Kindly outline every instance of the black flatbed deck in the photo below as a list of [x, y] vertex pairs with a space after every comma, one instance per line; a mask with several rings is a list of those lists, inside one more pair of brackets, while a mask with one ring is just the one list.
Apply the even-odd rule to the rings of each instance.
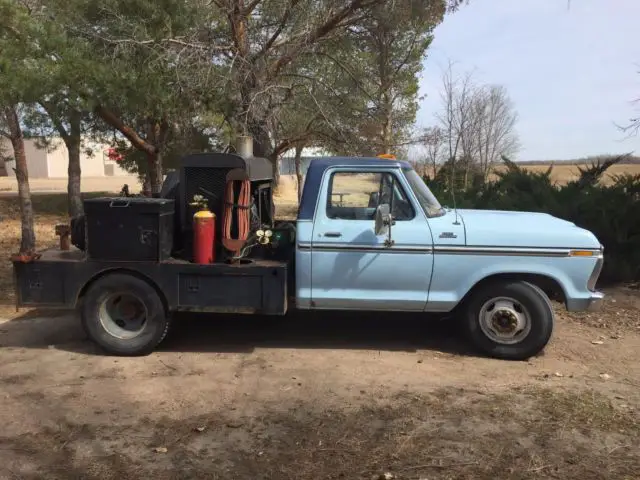
[[287, 284], [288, 266], [286, 262], [271, 260], [253, 260], [249, 263], [198, 265], [174, 257], [160, 262], [113, 261], [89, 259], [83, 251], [74, 247], [68, 251], [53, 249], [42, 251], [39, 259], [29, 263], [14, 262], [14, 273], [18, 307], [75, 308], [85, 291], [95, 280], [111, 273], [127, 273], [144, 279], [158, 291], [169, 311], [199, 311], [204, 312], [229, 311], [278, 315], [285, 314], [287, 309]]

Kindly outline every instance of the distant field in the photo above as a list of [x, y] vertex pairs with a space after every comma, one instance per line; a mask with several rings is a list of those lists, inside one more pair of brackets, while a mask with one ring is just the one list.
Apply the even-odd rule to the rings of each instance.
[[[121, 177], [88, 177], [82, 179], [82, 191], [87, 192], [98, 192], [103, 191], [118, 192], [124, 184], [128, 184], [131, 192], [136, 194], [141, 190], [136, 176], [123, 176]], [[34, 178], [29, 180], [32, 192], [66, 192], [67, 180], [63, 178], [50, 179]], [[565, 183], [578, 177], [578, 166], [573, 164], [555, 164], [551, 176], [556, 183]], [[297, 202], [296, 189], [296, 180], [294, 175], [281, 175], [282, 183], [278, 197], [287, 203]], [[604, 181], [608, 181], [611, 175], [617, 175], [625, 173], [640, 174], [640, 164], [620, 164], [609, 168]], [[0, 192], [17, 192], [17, 184], [15, 178], [9, 177], [0, 177]], [[549, 164], [538, 164], [534, 165], [524, 165], [528, 170], [544, 172], [548, 168]], [[500, 169], [505, 167], [496, 167]]]
[[[555, 164], [550, 177], [557, 183], [562, 184], [577, 179], [579, 175], [578, 165], [562, 164]], [[640, 174], [640, 164], [619, 164], [613, 166], [608, 169], [603, 181], [607, 184], [610, 180], [611, 175], [618, 175], [627, 173], [632, 174]], [[540, 164], [538, 165], [526, 165], [525, 168], [538, 172], [544, 172], [549, 168], [549, 164]], [[505, 167], [497, 167], [501, 169]]]
[[[579, 174], [578, 167], [585, 168], [587, 165], [568, 164], [556, 163], [553, 167], [551, 175], [552, 180], [559, 184], [563, 184], [578, 178]], [[640, 174], [640, 164], [618, 164], [609, 168], [603, 179], [603, 183], [609, 183], [613, 174], [613, 176], [626, 173], [633, 174]], [[544, 172], [549, 168], [550, 164], [541, 163], [533, 165], [522, 165], [523, 168], [537, 172]], [[495, 168], [496, 172], [505, 168], [502, 165]], [[432, 169], [428, 168], [427, 172], [433, 177]], [[495, 180], [495, 174], [489, 177]]]

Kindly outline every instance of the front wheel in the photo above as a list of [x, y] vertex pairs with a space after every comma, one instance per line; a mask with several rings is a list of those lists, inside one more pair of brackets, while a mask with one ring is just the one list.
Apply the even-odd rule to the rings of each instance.
[[483, 285], [474, 292], [466, 305], [463, 319], [463, 326], [467, 335], [476, 348], [492, 357], [511, 360], [522, 360], [532, 357], [544, 349], [552, 334], [554, 323], [554, 314], [548, 298], [543, 291], [534, 285], [523, 281], [502, 281]]
[[100, 278], [90, 286], [84, 298], [81, 313], [82, 325], [89, 338], [110, 354], [125, 356], [144, 355], [150, 353], [165, 337], [169, 329], [170, 319], [165, 310], [164, 304], [155, 289], [147, 282], [133, 275], [118, 273], [113, 273]]

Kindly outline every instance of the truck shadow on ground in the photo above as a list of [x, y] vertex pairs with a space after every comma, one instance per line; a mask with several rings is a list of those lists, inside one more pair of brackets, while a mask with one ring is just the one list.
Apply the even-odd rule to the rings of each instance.
[[[282, 317], [244, 315], [176, 314], [170, 333], [157, 351], [189, 352], [249, 353], [258, 348], [341, 349], [414, 352], [420, 350], [430, 350], [453, 354], [474, 355], [456, 327], [454, 318], [444, 319], [431, 318], [423, 314], [315, 312], [295, 312]], [[78, 353], [102, 355], [102, 351], [88, 340], [75, 313], [71, 312], [60, 313], [31, 311], [24, 315], [0, 325], [0, 347], [11, 347], [41, 349], [52, 348]]]
[[194, 351], [241, 352], [260, 348], [347, 349], [397, 351], [435, 350], [458, 354], [472, 354], [454, 326], [454, 319], [440, 320], [423, 315], [390, 313], [296, 312], [282, 317], [227, 315], [215, 321], [207, 321], [207, 316], [192, 314], [179, 314], [170, 337], [161, 345], [160, 350], [173, 351], [189, 350]]

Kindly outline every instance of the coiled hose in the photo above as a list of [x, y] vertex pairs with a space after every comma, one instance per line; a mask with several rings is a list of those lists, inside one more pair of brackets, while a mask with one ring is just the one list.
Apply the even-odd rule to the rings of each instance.
[[[251, 205], [250, 192], [251, 185], [249, 179], [243, 180], [228, 180], [226, 184], [225, 190], [222, 233], [222, 242], [224, 247], [232, 253], [234, 257], [239, 255], [250, 233], [250, 209]], [[232, 233], [232, 228], [234, 224], [234, 217], [237, 228], [237, 238], [233, 238]], [[236, 186], [239, 185], [239, 191], [237, 203], [235, 201]]]

